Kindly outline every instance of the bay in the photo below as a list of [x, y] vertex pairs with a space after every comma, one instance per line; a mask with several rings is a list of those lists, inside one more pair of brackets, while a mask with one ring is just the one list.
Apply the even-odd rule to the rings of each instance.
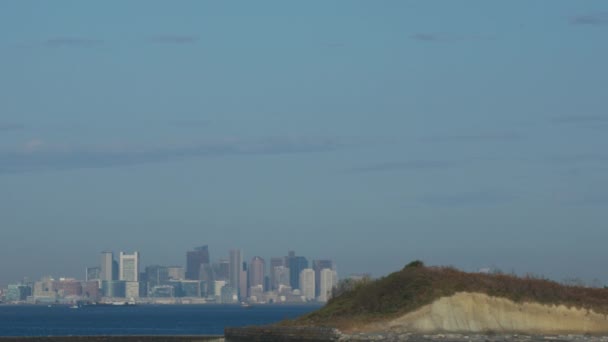
[[289, 318], [295, 318], [320, 308], [314, 305], [262, 305], [246, 308], [236, 305], [158, 305], [85, 307], [77, 309], [72, 309], [66, 306], [23, 306], [0, 305], [0, 336], [82, 336], [105, 335], [222, 335], [224, 327], [228, 326], [232, 327], [269, 324]]

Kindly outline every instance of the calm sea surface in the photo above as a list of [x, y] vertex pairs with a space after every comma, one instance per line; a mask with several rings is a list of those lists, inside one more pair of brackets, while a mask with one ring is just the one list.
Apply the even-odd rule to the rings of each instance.
[[301, 305], [293, 306], [278, 305], [256, 306], [246, 309], [239, 306], [219, 305], [147, 305], [128, 307], [88, 307], [73, 309], [63, 306], [52, 307], [42, 306], [16, 306], [0, 305], [0, 336], [116, 335], [222, 335], [225, 326], [238, 326], [268, 324], [288, 318], [294, 318], [317, 309], [318, 306]]

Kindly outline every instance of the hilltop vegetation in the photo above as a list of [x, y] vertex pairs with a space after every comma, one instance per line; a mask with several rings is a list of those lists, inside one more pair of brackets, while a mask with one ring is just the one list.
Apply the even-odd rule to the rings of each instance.
[[532, 277], [518, 277], [513, 275], [497, 274], [468, 273], [449, 267], [426, 267], [420, 260], [409, 264], [401, 270], [379, 279], [360, 282], [347, 288], [343, 288], [322, 308], [291, 323], [337, 326], [342, 322], [371, 322], [396, 317], [420, 308], [442, 297], [451, 296], [460, 292], [480, 293], [495, 297], [507, 298], [517, 303], [527, 302], [581, 308], [591, 309], [598, 313], [608, 314], [608, 290], [604, 289], [575, 286], [566, 286], [553, 281]]

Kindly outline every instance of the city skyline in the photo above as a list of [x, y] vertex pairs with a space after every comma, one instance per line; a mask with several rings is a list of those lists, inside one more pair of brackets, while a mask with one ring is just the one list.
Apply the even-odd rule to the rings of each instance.
[[457, 2], [387, 0], [381, 3], [356, 0], [290, 2], [271, 0], [239, 3], [184, 0], [179, 4], [154, 0], [96, 2], [64, 1], [40, 2], [0, 0], [0, 285], [45, 273], [81, 277], [85, 268], [100, 263], [91, 250], [140, 251], [146, 264], [184, 264], [183, 252], [204, 243], [228, 258], [231, 249], [244, 248], [243, 262], [258, 254], [267, 261], [291, 248], [299, 255], [333, 259], [344, 274], [364, 272], [381, 277], [418, 258], [431, 265], [452, 265], [472, 271], [491, 266], [509, 272], [539, 274], [558, 281], [570, 277], [608, 282], [607, 213], [608, 201], [608, 114], [606, 110], [608, 1], [541, 0], [497, 2], [473, 0], [465, 6]]

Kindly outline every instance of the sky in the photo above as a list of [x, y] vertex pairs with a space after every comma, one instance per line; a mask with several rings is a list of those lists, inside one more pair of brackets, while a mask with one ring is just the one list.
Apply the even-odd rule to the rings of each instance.
[[9, 0], [0, 2], [0, 285], [47, 275], [84, 278], [84, 267], [99, 265], [101, 250], [140, 251], [142, 264], [185, 264], [186, 250], [208, 244], [212, 260], [228, 256], [229, 249], [241, 248], [246, 259], [286, 255], [289, 249], [309, 258], [334, 258], [340, 275], [367, 272], [380, 277], [418, 258], [432, 265], [452, 265], [468, 271], [491, 267], [520, 274], [537, 274], [557, 280], [576, 277], [608, 284], [608, 94], [608, 3], [604, 1], [287, 1], [49, 1]]

